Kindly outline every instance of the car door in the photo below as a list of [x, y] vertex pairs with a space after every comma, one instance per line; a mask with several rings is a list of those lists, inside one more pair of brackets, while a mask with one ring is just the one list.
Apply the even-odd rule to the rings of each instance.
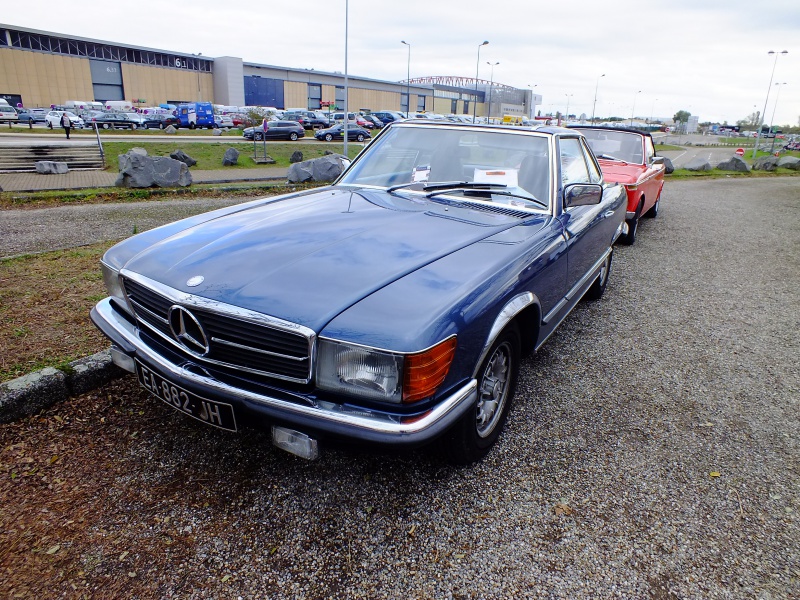
[[[564, 220], [564, 229], [568, 247], [567, 288], [571, 290], [588, 273], [610, 245], [614, 232], [613, 212], [605, 201], [598, 204], [566, 208], [562, 216]], [[565, 185], [577, 183], [602, 183], [601, 171], [594, 161], [589, 149], [581, 138], [564, 136], [559, 138], [559, 182], [561, 186], [558, 195], [559, 201], [563, 203]]]

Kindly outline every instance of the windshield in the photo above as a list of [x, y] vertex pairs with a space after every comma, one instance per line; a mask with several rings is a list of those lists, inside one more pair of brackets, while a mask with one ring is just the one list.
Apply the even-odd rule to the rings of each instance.
[[515, 204], [529, 196], [540, 201], [529, 205], [541, 209], [541, 203], [549, 203], [550, 175], [550, 157], [547, 137], [514, 131], [502, 132], [467, 127], [451, 128], [425, 126], [401, 127], [392, 128], [370, 145], [365, 152], [345, 175], [340, 183], [394, 188], [405, 187], [413, 190], [432, 187], [435, 183], [460, 182], [471, 184], [495, 184], [515, 195]]
[[617, 159], [630, 163], [643, 164], [643, 149], [642, 142], [643, 136], [636, 133], [593, 129], [579, 129], [585, 136], [590, 147], [598, 158]]

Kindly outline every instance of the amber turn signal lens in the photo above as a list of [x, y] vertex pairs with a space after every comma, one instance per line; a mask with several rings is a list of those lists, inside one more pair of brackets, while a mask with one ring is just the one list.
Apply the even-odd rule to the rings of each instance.
[[403, 402], [408, 403], [417, 401], [431, 396], [444, 380], [448, 372], [454, 356], [456, 347], [456, 337], [454, 336], [423, 352], [406, 356], [405, 361], [403, 391]]

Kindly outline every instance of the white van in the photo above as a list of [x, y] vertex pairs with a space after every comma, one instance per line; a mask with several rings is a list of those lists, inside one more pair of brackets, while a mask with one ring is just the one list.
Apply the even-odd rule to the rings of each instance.
[[19, 120], [17, 111], [9, 105], [7, 101], [0, 99], [0, 122], [12, 122], [16, 123]]

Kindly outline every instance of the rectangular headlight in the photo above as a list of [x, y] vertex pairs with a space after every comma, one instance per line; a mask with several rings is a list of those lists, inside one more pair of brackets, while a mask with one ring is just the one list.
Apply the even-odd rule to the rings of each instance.
[[319, 343], [317, 357], [317, 384], [319, 388], [329, 391], [372, 400], [397, 403], [402, 402], [403, 356], [343, 342], [321, 339]]
[[119, 300], [124, 306], [126, 303], [124, 293], [120, 280], [119, 271], [101, 261], [101, 266], [104, 283], [109, 295]]
[[325, 390], [378, 401], [397, 403], [412, 403], [433, 396], [444, 381], [454, 358], [457, 344], [455, 335], [421, 352], [401, 354], [333, 340], [320, 339], [317, 356], [317, 386]]

